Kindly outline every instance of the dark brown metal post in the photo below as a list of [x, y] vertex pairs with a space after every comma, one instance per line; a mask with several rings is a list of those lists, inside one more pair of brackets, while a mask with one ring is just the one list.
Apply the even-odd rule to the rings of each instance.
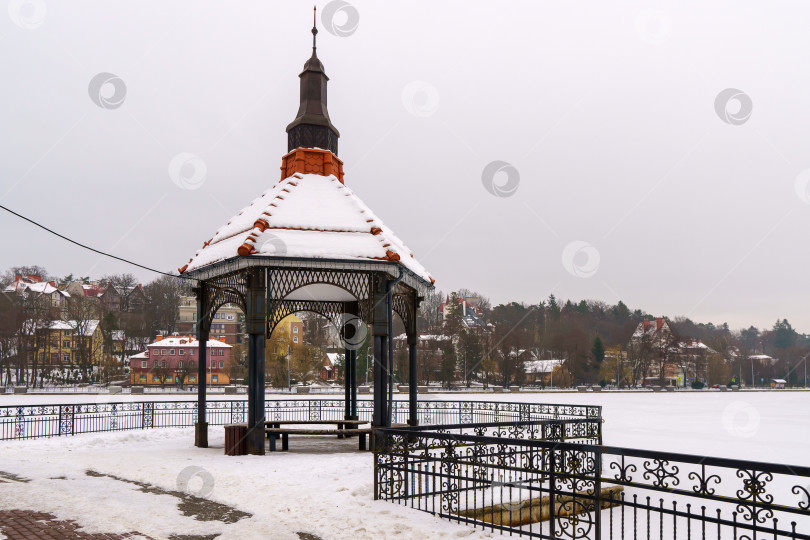
[[249, 336], [248, 347], [248, 419], [247, 450], [249, 454], [258, 455], [264, 455], [265, 387], [264, 377], [265, 365], [265, 327], [266, 307], [265, 296], [266, 292], [265, 273], [260, 269], [251, 269], [248, 278], [247, 304], [246, 323]]
[[195, 425], [195, 446], [203, 448], [208, 447], [208, 427], [206, 415], [206, 360], [207, 344], [210, 326], [206, 322], [206, 315], [208, 308], [206, 301], [206, 283], [201, 281], [195, 290], [197, 297], [197, 329], [196, 333], [198, 344], [198, 365], [197, 376], [198, 380], [197, 405], [197, 421]]
[[355, 420], [359, 420], [357, 409], [357, 350], [352, 349], [349, 356], [350, 362], [349, 366], [350, 384], [350, 398], [351, 404], [350, 411], [351, 419]]
[[409, 415], [408, 424], [412, 426], [418, 425], [418, 405], [417, 352], [417, 336], [408, 336], [409, 360]]

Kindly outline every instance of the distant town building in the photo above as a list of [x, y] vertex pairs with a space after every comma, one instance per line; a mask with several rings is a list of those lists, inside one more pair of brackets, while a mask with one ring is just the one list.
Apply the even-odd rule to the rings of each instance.
[[678, 336], [665, 318], [658, 318], [654, 321], [646, 320], [639, 323], [628, 344], [628, 359], [635, 363], [639, 372], [644, 373], [644, 384], [674, 386], [686, 386], [696, 381], [706, 382], [709, 357], [718, 353], [699, 340]]
[[338, 365], [343, 362], [343, 354], [339, 353], [326, 353], [326, 357], [319, 371], [319, 380], [326, 382], [334, 381], [338, 379]]
[[[133, 385], [167, 385], [198, 384], [199, 342], [193, 336], [182, 336], [162, 337], [158, 336], [155, 342], [148, 345], [147, 350], [130, 357], [130, 380]], [[206, 374], [206, 383], [214, 385], [230, 383], [230, 375], [231, 345], [215, 339], [210, 339], [207, 343]]]
[[[479, 307], [480, 299], [477, 297], [459, 297], [455, 299], [460, 304], [461, 310], [461, 315], [462, 323], [469, 328], [475, 328], [486, 329], [487, 325], [483, 321], [483, 310]], [[449, 312], [449, 304], [452, 300], [448, 294], [439, 307], [439, 312], [443, 320], [446, 320]]]
[[101, 364], [104, 355], [103, 338], [98, 320], [68, 321], [57, 320], [43, 323], [28, 321], [26, 324], [28, 332], [35, 335], [34, 346], [33, 350], [27, 352], [30, 362], [36, 356], [40, 366], [48, 366], [69, 369], [74, 368], [80, 364], [97, 367]]
[[149, 302], [141, 284], [129, 287], [117, 287], [110, 283], [73, 281], [66, 286], [66, 291], [74, 296], [91, 298], [98, 302], [98, 307], [101, 313], [116, 312], [140, 312], [144, 310]]
[[531, 359], [525, 361], [523, 364], [526, 375], [526, 380], [527, 384], [540, 384], [549, 385], [553, 384], [553, 373], [555, 369], [564, 365], [564, 360], [560, 359]]
[[3, 292], [29, 295], [33, 295], [47, 300], [48, 315], [52, 318], [59, 318], [65, 314], [67, 309], [67, 299], [71, 296], [68, 292], [58, 289], [54, 281], [43, 281], [42, 276], [34, 275], [23, 276], [17, 275], [14, 281], [5, 288]]
[[[215, 313], [211, 324], [210, 337], [231, 345], [243, 343], [244, 327], [244, 317], [240, 308], [232, 304], [226, 304]], [[180, 298], [179, 313], [179, 319], [177, 323], [178, 333], [193, 335], [197, 333], [197, 323], [198, 319], [196, 298], [192, 296], [184, 296]]]

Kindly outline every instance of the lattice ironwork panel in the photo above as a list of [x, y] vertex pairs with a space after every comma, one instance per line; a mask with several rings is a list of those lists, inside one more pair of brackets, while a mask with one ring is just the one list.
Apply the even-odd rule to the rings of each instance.
[[406, 330], [406, 334], [410, 336], [413, 332], [414, 327], [413, 322], [413, 311], [411, 303], [412, 294], [395, 294], [392, 298], [392, 302], [393, 304], [392, 309], [402, 320]]
[[[277, 325], [288, 315], [292, 313], [307, 312], [315, 313], [324, 317], [330, 321], [340, 332], [344, 313], [346, 313], [346, 304], [342, 302], [338, 302], [307, 300], [282, 300], [273, 303], [268, 317], [267, 330], [267, 336], [269, 337]], [[363, 319], [363, 309], [361, 306], [361, 310], [360, 318]]]
[[203, 312], [198, 315], [198, 322], [207, 332], [217, 310], [227, 304], [232, 304], [237, 305], [246, 314], [246, 272], [242, 271], [229, 274], [206, 281], [205, 294]]

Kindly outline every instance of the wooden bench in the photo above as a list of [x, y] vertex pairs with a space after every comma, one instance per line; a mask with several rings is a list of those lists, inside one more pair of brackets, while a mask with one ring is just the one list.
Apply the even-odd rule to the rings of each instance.
[[[273, 420], [264, 422], [266, 427], [275, 428], [281, 428], [281, 425], [336, 425], [338, 430], [345, 430], [359, 427], [361, 425], [370, 423], [368, 421], [356, 420], [347, 420]], [[272, 434], [276, 439], [280, 438], [278, 433], [267, 433], [269, 439]], [[338, 433], [338, 438], [341, 438], [351, 436], [343, 433]]]
[[370, 428], [316, 429], [284, 428], [274, 427], [264, 429], [270, 440], [270, 451], [276, 451], [276, 442], [277, 436], [281, 435], [282, 445], [281, 451], [287, 451], [289, 446], [289, 435], [336, 435], [340, 438], [355, 435], [359, 435], [359, 450], [367, 450], [366, 438], [372, 431]]

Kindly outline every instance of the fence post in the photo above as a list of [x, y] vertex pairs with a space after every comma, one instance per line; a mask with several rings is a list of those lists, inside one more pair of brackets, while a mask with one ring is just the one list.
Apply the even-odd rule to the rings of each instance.
[[376, 442], [376, 435], [372, 430], [369, 443], [374, 456], [374, 467], [373, 490], [373, 500], [379, 500], [379, 448]]
[[[601, 486], [602, 454], [601, 439], [600, 441], [600, 445], [596, 447], [595, 454], [595, 468], [594, 472], [595, 476], [594, 481], [594, 523], [595, 537], [597, 540], [601, 539]], [[600, 424], [601, 427], [601, 420], [599, 420]]]
[[550, 538], [556, 538], [556, 466], [556, 452], [557, 444], [549, 450], [549, 522]]

